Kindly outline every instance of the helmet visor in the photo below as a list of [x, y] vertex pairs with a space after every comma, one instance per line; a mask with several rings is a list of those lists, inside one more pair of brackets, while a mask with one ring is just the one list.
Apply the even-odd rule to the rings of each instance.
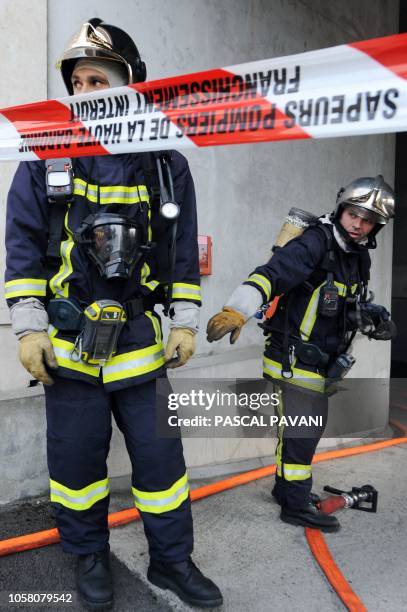
[[345, 204], [346, 210], [358, 216], [367, 221], [374, 223], [384, 224], [385, 222], [383, 218], [378, 214], [372, 211], [357, 205], [358, 204]]

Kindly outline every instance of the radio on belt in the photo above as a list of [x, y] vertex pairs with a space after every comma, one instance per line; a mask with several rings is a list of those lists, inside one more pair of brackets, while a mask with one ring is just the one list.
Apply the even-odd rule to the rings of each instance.
[[127, 319], [123, 306], [117, 301], [104, 299], [94, 302], [88, 306], [84, 311], [84, 325], [83, 329], [76, 339], [74, 348], [71, 353], [71, 359], [78, 362], [81, 358], [86, 363], [97, 365], [102, 365], [113, 356], [116, 351], [118, 338], [123, 326]]

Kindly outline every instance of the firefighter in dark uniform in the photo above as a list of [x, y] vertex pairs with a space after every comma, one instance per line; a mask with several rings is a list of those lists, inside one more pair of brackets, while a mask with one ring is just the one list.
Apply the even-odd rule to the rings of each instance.
[[279, 414], [290, 415], [319, 416], [322, 426], [313, 429], [311, 435], [290, 435], [290, 427], [279, 427], [276, 455], [277, 469], [275, 486], [272, 493], [282, 508], [281, 519], [289, 523], [335, 532], [340, 526], [335, 516], [322, 514], [316, 506], [317, 497], [311, 491], [312, 482], [311, 465], [315, 450], [326, 424], [330, 383], [343, 377], [355, 362], [349, 351], [357, 329], [373, 338], [387, 340], [394, 336], [395, 327], [384, 307], [370, 303], [367, 296], [370, 262], [369, 249], [376, 247], [375, 236], [394, 214], [394, 193], [380, 175], [373, 178], [358, 178], [338, 193], [336, 208], [332, 214], [323, 216], [300, 236], [289, 241], [285, 246], [276, 248], [269, 262], [255, 269], [245, 282], [234, 291], [221, 312], [212, 317], [207, 326], [208, 341], [218, 340], [231, 332], [230, 342], [236, 342], [243, 324], [275, 296], [280, 296], [276, 313], [264, 326], [267, 338], [264, 355], [264, 376], [274, 382], [280, 395]]
[[[169, 339], [164, 350], [159, 316], [154, 311], [154, 304], [160, 300], [160, 244], [153, 246], [153, 226], [160, 211], [153, 207], [147, 187], [145, 156], [133, 154], [81, 158], [73, 161], [73, 197], [66, 204], [58, 242], [56, 265], [50, 274], [47, 253], [55, 232], [50, 226], [52, 206], [47, 197], [45, 164], [41, 161], [21, 163], [14, 178], [8, 197], [6, 246], [7, 250], [6, 292], [14, 330], [19, 339], [21, 363], [36, 379], [46, 384], [47, 446], [51, 496], [64, 551], [78, 555], [77, 586], [82, 600], [94, 610], [112, 605], [113, 593], [109, 563], [108, 525], [109, 485], [106, 462], [111, 435], [111, 413], [124, 436], [132, 466], [132, 490], [136, 506], [142, 517], [150, 551], [149, 581], [162, 588], [170, 589], [192, 605], [214, 607], [223, 601], [218, 587], [192, 563], [193, 532], [188, 483], [181, 440], [156, 438], [156, 413], [162, 404], [156, 391], [156, 378], [165, 376], [165, 367], [179, 367], [193, 354], [200, 301], [200, 286], [194, 186], [186, 159], [174, 151], [160, 162], [161, 170], [172, 182], [175, 201], [179, 206], [175, 236], [161, 227], [164, 236], [172, 235], [172, 283], [163, 290], [172, 291], [168, 307], [171, 318]], [[64, 53], [59, 67], [70, 95], [84, 93], [146, 80], [146, 69], [131, 38], [123, 30], [94, 18], [83, 25]], [[102, 344], [116, 336], [115, 350], [103, 358]], [[100, 317], [105, 327], [92, 325]]]

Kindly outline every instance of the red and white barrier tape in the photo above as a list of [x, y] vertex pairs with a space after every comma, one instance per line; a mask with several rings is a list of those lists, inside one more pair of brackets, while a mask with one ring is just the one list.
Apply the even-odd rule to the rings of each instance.
[[319, 138], [407, 131], [407, 34], [399, 34], [275, 59], [265, 60], [143, 83], [87, 94], [7, 108], [0, 111], [0, 160], [30, 160], [168, 149], [176, 149], [292, 139]]

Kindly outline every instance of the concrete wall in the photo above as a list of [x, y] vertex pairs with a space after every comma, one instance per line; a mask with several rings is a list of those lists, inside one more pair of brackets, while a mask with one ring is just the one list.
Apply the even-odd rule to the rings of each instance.
[[[47, 98], [47, 1], [43, 0], [31, 3], [26, 0], [2, 0], [0, 4], [0, 22], [2, 26], [2, 59], [0, 63], [0, 108], [22, 104]], [[18, 389], [28, 385], [29, 376], [17, 361], [17, 343], [10, 329], [8, 308], [3, 298], [3, 281], [0, 285], [0, 345], [2, 349], [0, 353], [0, 391], [12, 388]], [[4, 279], [5, 260], [4, 237], [6, 196], [17, 165], [13, 162], [1, 162], [0, 170], [0, 279]]]
[[[57, 0], [19, 1], [3, 1], [0, 6], [1, 23], [10, 23], [10, 29], [4, 32], [3, 48], [12, 63], [12, 68], [3, 61], [0, 69], [8, 72], [1, 81], [11, 86], [1, 94], [0, 107], [43, 98], [65, 95], [61, 80], [54, 66], [67, 41], [83, 20], [97, 16], [123, 27], [134, 37], [147, 65], [150, 79], [270, 57], [275, 57], [398, 32], [398, 0], [346, 0], [328, 3], [321, 0], [206, 0], [179, 0], [169, 3], [162, 0], [122, 0], [118, 3], [103, 0], [82, 2], [71, 0], [69, 6]], [[387, 135], [212, 148], [187, 153], [195, 181], [198, 199], [199, 232], [213, 237], [213, 275], [203, 279], [204, 305], [202, 309], [203, 329], [208, 318], [220, 308], [229, 294], [255, 266], [267, 259], [275, 236], [289, 208], [294, 205], [319, 213], [332, 210], [337, 189], [357, 176], [382, 173], [391, 184], [394, 171], [394, 136]], [[254, 322], [246, 326], [234, 350], [226, 340], [210, 345], [206, 343], [203, 331], [199, 334], [197, 357], [180, 376], [238, 376], [259, 374], [262, 337]], [[270, 443], [266, 441], [185, 440], [188, 464], [198, 465], [270, 454]], [[5, 348], [0, 355], [0, 390], [18, 389], [5, 397], [18, 396], [29, 379], [17, 363], [14, 351], [15, 344], [7, 326], [7, 314], [3, 301], [0, 310], [0, 341]], [[387, 227], [379, 237], [378, 253], [374, 260], [372, 279], [377, 301], [389, 305], [391, 287], [392, 229]], [[389, 345], [357, 340], [355, 352], [359, 362], [352, 375], [381, 377], [389, 375]], [[127, 473], [128, 464], [123, 446], [115, 435], [113, 442], [110, 469], [112, 476]], [[2, 206], [13, 167], [3, 164], [1, 168]], [[386, 424], [387, 407], [385, 401], [377, 413], [376, 426]], [[45, 460], [38, 462], [38, 491], [44, 483]], [[31, 426], [35, 432], [39, 422], [35, 416]], [[0, 464], [6, 459], [0, 454]]]

